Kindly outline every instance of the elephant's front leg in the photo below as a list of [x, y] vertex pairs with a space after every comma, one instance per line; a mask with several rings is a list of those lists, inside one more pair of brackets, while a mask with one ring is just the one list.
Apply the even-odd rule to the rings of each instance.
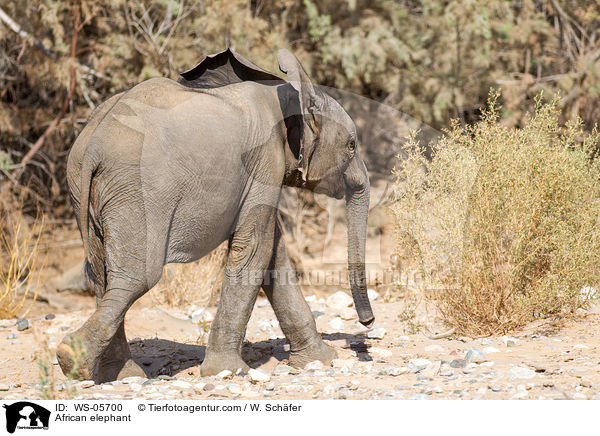
[[226, 369], [234, 372], [238, 369], [245, 371], [250, 367], [241, 359], [241, 351], [247, 325], [266, 269], [272, 256], [275, 221], [275, 208], [260, 204], [247, 213], [231, 238], [228, 257], [218, 309], [211, 326], [205, 358], [200, 368], [202, 376], [214, 375]]
[[296, 282], [295, 271], [292, 267], [286, 250], [284, 241], [278, 225], [275, 231], [275, 247], [269, 270], [265, 277], [263, 288], [273, 308], [283, 332], [290, 343], [290, 365], [301, 368], [311, 361], [319, 360], [326, 364], [330, 363], [337, 355], [333, 348], [324, 343], [316, 328], [316, 324], [313, 315]]

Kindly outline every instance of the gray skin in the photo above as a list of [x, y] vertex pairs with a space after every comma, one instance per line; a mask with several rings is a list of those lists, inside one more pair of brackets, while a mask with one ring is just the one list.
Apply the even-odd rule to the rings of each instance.
[[201, 375], [212, 375], [224, 370], [249, 369], [240, 354], [246, 327], [260, 287], [265, 291], [290, 345], [290, 363], [298, 368], [315, 359], [328, 364], [337, 353], [322, 341], [310, 310], [293, 278], [294, 274], [276, 218], [277, 206], [283, 185], [299, 187], [347, 201], [348, 255], [351, 288], [361, 323], [370, 326], [374, 320], [366, 292], [364, 263], [366, 226], [369, 202], [369, 178], [356, 144], [356, 127], [348, 115], [336, 101], [313, 85], [296, 58], [285, 49], [277, 55], [281, 70], [287, 73], [289, 82], [262, 70], [229, 49], [206, 58], [195, 68], [183, 74], [179, 83], [164, 78], [148, 80], [123, 93], [113, 96], [95, 110], [70, 152], [67, 170], [68, 184], [84, 242], [87, 277], [97, 296], [97, 309], [80, 329], [64, 338], [56, 353], [64, 374], [75, 372], [75, 377], [103, 382], [144, 373], [132, 360], [124, 329], [124, 317], [129, 307], [159, 281], [165, 263], [195, 261], [228, 239], [229, 248], [219, 306], [212, 324]]

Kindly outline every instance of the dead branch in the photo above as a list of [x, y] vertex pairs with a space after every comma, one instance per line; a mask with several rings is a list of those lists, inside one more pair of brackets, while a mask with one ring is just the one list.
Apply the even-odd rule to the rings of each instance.
[[[0, 7], [0, 20], [4, 23], [14, 32], [24, 39], [33, 41], [34, 46], [38, 48], [41, 52], [51, 59], [56, 60], [56, 55], [52, 50], [44, 46], [44, 44], [32, 35], [22, 29], [22, 27], [17, 23]], [[109, 77], [75, 60], [75, 65], [83, 71], [96, 77], [105, 80], [110, 80]]]
[[[10, 175], [9, 179], [13, 185], [18, 182], [24, 171], [26, 166], [33, 157], [42, 147], [46, 139], [57, 127], [67, 111], [74, 92], [76, 81], [75, 64], [76, 66], [76, 54], [78, 38], [79, 33], [83, 26], [80, 19], [80, 12], [79, 5], [73, 7], [73, 33], [71, 45], [71, 62], [69, 90], [59, 113], [22, 159], [18, 165], [16, 170]], [[29, 34], [24, 31], [0, 9], [0, 18], [21, 36]], [[5, 184], [0, 191], [0, 196], [4, 193], [9, 184]]]

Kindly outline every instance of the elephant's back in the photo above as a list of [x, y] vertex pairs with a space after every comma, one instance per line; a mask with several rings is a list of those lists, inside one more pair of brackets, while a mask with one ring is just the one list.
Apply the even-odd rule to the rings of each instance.
[[228, 238], [234, 226], [249, 175], [243, 159], [243, 148], [253, 141], [239, 104], [231, 104], [220, 96], [191, 91], [168, 79], [153, 79], [134, 87], [111, 102], [101, 116], [93, 117], [82, 140], [78, 139], [73, 156], [73, 166], [77, 167], [85, 156], [93, 153], [100, 163], [92, 181], [91, 206], [104, 219], [120, 219], [124, 204], [139, 203], [144, 219], [137, 220], [145, 229], [152, 257], [165, 262], [186, 262], [202, 257]]

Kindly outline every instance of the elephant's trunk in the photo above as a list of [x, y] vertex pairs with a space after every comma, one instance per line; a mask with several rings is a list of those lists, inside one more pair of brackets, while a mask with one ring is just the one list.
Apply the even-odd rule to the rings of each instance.
[[361, 158], [357, 155], [344, 174], [346, 185], [346, 208], [348, 239], [348, 259], [349, 279], [353, 298], [360, 323], [367, 327], [372, 326], [375, 320], [367, 294], [365, 264], [365, 253], [366, 233], [369, 204], [369, 180], [367, 170]]

